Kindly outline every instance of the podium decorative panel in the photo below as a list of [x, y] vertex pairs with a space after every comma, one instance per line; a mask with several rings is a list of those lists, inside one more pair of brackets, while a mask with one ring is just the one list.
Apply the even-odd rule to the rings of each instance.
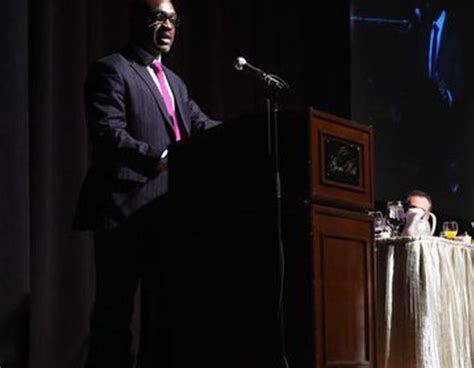
[[311, 198], [315, 201], [325, 201], [335, 205], [357, 209], [372, 209], [374, 200], [373, 181], [373, 136], [371, 128], [342, 118], [311, 109], [309, 115], [309, 137], [311, 172]]

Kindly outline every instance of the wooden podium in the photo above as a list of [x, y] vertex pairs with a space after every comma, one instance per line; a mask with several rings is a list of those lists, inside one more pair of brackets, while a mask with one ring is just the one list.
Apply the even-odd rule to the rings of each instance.
[[[281, 113], [279, 119], [282, 223], [284, 258], [280, 252], [276, 217], [275, 177], [269, 152], [268, 126], [264, 115], [235, 119], [171, 148], [169, 157], [170, 191], [174, 222], [179, 224], [174, 230], [174, 242], [168, 253], [168, 272], [170, 320], [175, 367], [182, 367], [202, 363], [209, 367], [282, 367], [282, 340], [290, 367], [375, 367], [374, 250], [371, 218], [365, 213], [373, 207], [373, 137], [371, 128], [315, 110], [311, 108], [307, 114]], [[283, 279], [284, 283], [283, 315], [284, 329], [279, 324], [280, 298]]]

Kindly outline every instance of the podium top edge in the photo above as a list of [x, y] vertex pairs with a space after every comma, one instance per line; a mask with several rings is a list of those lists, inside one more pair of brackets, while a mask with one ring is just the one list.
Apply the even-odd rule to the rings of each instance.
[[365, 131], [369, 133], [373, 131], [372, 125], [366, 125], [356, 121], [345, 118], [326, 112], [316, 109], [310, 106], [308, 110], [309, 119], [314, 118], [318, 118], [323, 120], [341, 125], [344, 125], [351, 128]]

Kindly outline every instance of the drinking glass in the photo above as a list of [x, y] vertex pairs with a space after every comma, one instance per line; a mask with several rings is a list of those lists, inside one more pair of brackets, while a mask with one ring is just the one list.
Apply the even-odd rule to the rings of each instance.
[[386, 221], [381, 211], [375, 211], [368, 213], [372, 216], [373, 220], [374, 232], [375, 237], [380, 237], [385, 230], [386, 230]]
[[397, 237], [400, 233], [400, 229], [405, 222], [405, 214], [402, 202], [400, 201], [388, 201], [387, 204], [387, 216], [386, 216], [388, 223], [392, 230], [392, 235]]
[[442, 227], [443, 232], [443, 236], [448, 239], [455, 239], [457, 235], [458, 231], [458, 223], [455, 221], [445, 221], [447, 222], [443, 222]]

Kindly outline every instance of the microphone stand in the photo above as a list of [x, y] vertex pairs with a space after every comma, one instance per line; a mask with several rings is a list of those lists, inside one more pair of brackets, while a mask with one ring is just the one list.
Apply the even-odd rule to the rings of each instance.
[[268, 137], [268, 152], [271, 160], [272, 168], [272, 175], [274, 175], [274, 195], [276, 210], [275, 218], [276, 224], [278, 247], [278, 259], [279, 263], [280, 279], [277, 316], [279, 325], [280, 341], [279, 340], [282, 363], [282, 368], [290, 368], [286, 356], [285, 324], [284, 321], [284, 304], [285, 272], [285, 262], [282, 229], [282, 200], [279, 149], [278, 126], [278, 114], [279, 110], [278, 97], [279, 92], [289, 89], [289, 85], [280, 78], [274, 75], [268, 75], [270, 78], [263, 79], [266, 84], [266, 90], [265, 94]]
[[279, 326], [279, 340], [282, 363], [281, 368], [290, 368], [286, 356], [286, 349], [284, 319], [284, 306], [283, 304], [285, 271], [284, 256], [284, 251], [282, 235], [282, 203], [280, 169], [279, 154], [278, 123], [278, 116], [279, 108], [277, 98], [279, 93], [289, 89], [289, 84], [279, 77], [275, 75], [266, 73], [259, 69], [248, 64], [244, 58], [238, 57], [234, 63], [234, 68], [241, 72], [247, 65], [247, 71], [256, 76], [264, 83], [265, 89], [266, 112], [267, 122], [267, 135], [268, 153], [271, 160], [273, 180], [274, 180], [274, 195], [276, 211], [274, 220], [276, 225], [278, 246], [278, 258], [280, 274], [280, 288], [278, 298], [278, 304], [277, 315]]

